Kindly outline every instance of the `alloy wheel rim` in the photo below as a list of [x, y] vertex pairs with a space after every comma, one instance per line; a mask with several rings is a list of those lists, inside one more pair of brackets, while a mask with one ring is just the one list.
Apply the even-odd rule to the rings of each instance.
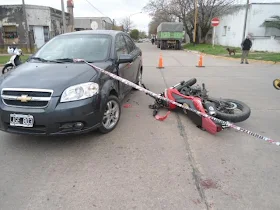
[[106, 107], [103, 118], [102, 123], [105, 128], [109, 130], [110, 129], [114, 127], [118, 121], [119, 117], [119, 112], [120, 114], [119, 107], [119, 106], [117, 102], [112, 100], [107, 102]]

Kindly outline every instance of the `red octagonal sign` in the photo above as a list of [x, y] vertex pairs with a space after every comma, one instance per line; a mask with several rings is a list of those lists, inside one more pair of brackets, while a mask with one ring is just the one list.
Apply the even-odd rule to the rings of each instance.
[[218, 26], [220, 21], [219, 18], [213, 18], [211, 21], [211, 25], [215, 27], [216, 26]]

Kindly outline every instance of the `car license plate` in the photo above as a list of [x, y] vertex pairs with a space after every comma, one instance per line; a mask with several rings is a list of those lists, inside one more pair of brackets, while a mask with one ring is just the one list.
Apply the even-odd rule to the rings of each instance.
[[10, 117], [10, 126], [27, 127], [33, 127], [34, 121], [34, 120], [33, 116], [29, 115], [15, 114], [11, 114]]

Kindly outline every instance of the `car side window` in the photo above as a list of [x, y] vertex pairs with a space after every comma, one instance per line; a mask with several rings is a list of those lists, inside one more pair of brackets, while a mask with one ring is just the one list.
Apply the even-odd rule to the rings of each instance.
[[122, 35], [118, 35], [116, 38], [115, 43], [116, 52], [118, 57], [122, 54], [129, 54], [124, 38]]
[[127, 36], [125, 35], [124, 37], [128, 48], [129, 52], [130, 53], [134, 51], [136, 47], [132, 40]]

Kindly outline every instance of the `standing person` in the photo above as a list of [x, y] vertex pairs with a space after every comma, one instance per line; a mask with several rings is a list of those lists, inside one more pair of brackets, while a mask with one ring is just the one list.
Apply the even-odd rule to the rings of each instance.
[[243, 64], [244, 63], [244, 59], [245, 59], [245, 63], [247, 64], [249, 64], [247, 59], [248, 59], [249, 52], [252, 46], [252, 41], [250, 39], [249, 35], [247, 35], [245, 40], [243, 41], [241, 45], [242, 47], [242, 51], [241, 64]]
[[153, 36], [151, 41], [153, 45], [155, 40], [154, 39], [154, 38]]

